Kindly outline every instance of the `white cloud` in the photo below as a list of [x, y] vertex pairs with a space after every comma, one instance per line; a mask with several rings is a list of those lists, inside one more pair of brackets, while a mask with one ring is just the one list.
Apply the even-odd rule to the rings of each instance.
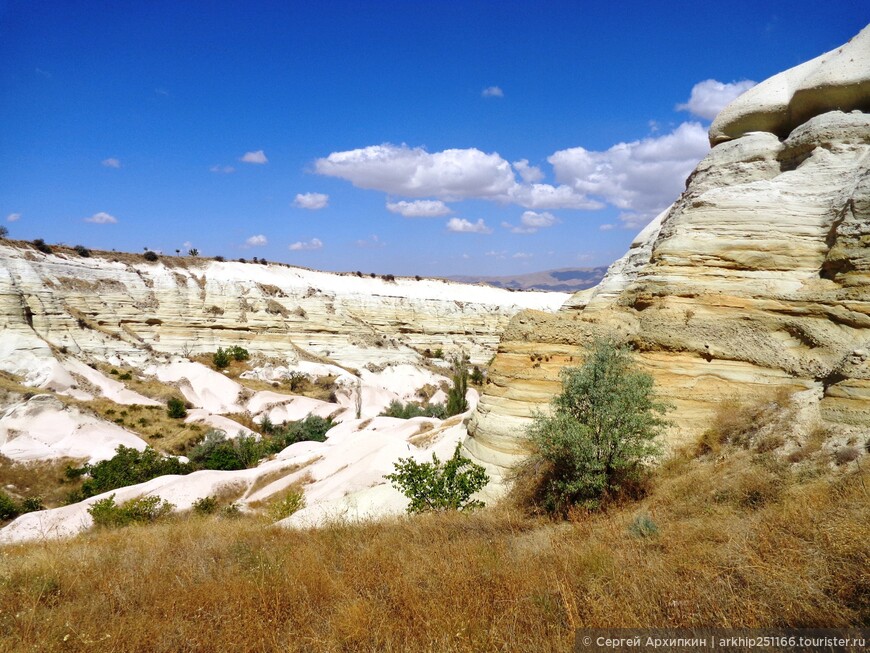
[[500, 259], [504, 259], [508, 252], [504, 250], [500, 251], [490, 250], [486, 252], [485, 251], [484, 256], [497, 258]]
[[443, 202], [438, 200], [418, 200], [410, 201], [386, 202], [386, 208], [391, 212], [399, 214], [405, 217], [437, 217], [451, 213], [451, 209]]
[[298, 207], [313, 210], [318, 210], [324, 208], [328, 205], [329, 196], [327, 194], [313, 193], [296, 194], [294, 201], [294, 205]]
[[533, 254], [524, 252], [517, 252], [512, 255], [512, 258], [517, 259], [528, 259], [533, 257]]
[[181, 245], [185, 248], [191, 248], [193, 245], [194, 244], [190, 241], [186, 241]]
[[525, 211], [521, 217], [519, 225], [514, 225], [508, 222], [502, 222], [502, 226], [514, 233], [524, 234], [535, 233], [540, 229], [550, 227], [559, 222], [555, 216], [548, 212], [538, 213], [534, 211]]
[[373, 235], [368, 239], [361, 239], [356, 241], [356, 246], [360, 248], [367, 249], [375, 249], [385, 247], [386, 245], [377, 235]]
[[323, 248], [323, 242], [317, 238], [313, 238], [308, 241], [299, 241], [288, 246], [291, 251], [316, 250]]
[[258, 235], [254, 235], [248, 238], [245, 242], [248, 247], [264, 246], [268, 244], [267, 238], [264, 235], [260, 234]]
[[467, 233], [488, 234], [492, 232], [492, 230], [486, 226], [484, 220], [480, 219], [473, 223], [466, 219], [453, 217], [446, 224], [448, 231], [459, 233]]
[[599, 226], [599, 230], [602, 231], [607, 231], [611, 230], [615, 228], [615, 225], [610, 223], [605, 223], [607, 224], [602, 224]]
[[209, 168], [210, 172], [220, 174], [230, 174], [235, 172], [235, 167], [228, 165], [214, 165]]
[[115, 168], [121, 168], [121, 162], [116, 158], [109, 158], [102, 160], [101, 164], [106, 167]]
[[558, 151], [547, 159], [553, 167], [557, 181], [569, 186], [580, 196], [596, 196], [624, 211], [619, 218], [628, 226], [638, 226], [646, 223], [667, 206], [683, 191], [686, 178], [709, 149], [706, 130], [697, 122], [681, 123], [672, 133], [628, 143], [619, 143], [602, 152], [590, 151], [580, 147]]
[[397, 146], [388, 143], [354, 150], [333, 153], [315, 162], [315, 171], [322, 175], [342, 178], [360, 188], [378, 190], [394, 195], [409, 197], [432, 197], [448, 202], [471, 198], [518, 204], [526, 208], [539, 209], [570, 208], [589, 209], [602, 207], [600, 203], [578, 194], [569, 186], [554, 187], [548, 184], [524, 184], [518, 182], [511, 164], [496, 153], [487, 154], [475, 148], [465, 149], [451, 149], [430, 153], [419, 147]]
[[687, 111], [694, 115], [707, 120], [713, 120], [722, 109], [742, 93], [756, 85], [754, 81], [750, 80], [728, 83], [723, 83], [713, 79], [708, 79], [694, 85], [688, 102], [676, 106], [677, 111]]
[[11, 213], [7, 216], [6, 220], [9, 222], [15, 222], [21, 219], [22, 215], [21, 213]]
[[169, 97], [170, 95], [169, 91], [163, 88], [155, 88], [154, 92], [158, 95], [166, 97]]
[[527, 159], [521, 159], [521, 160], [513, 162], [513, 167], [520, 175], [524, 182], [531, 184], [542, 181], [545, 176], [539, 167], [530, 165]]
[[117, 218], [105, 212], [98, 212], [91, 216], [83, 219], [84, 221], [96, 224], [113, 224], [118, 222]]
[[496, 97], [500, 98], [504, 97], [504, 92], [500, 87], [496, 86], [492, 86], [484, 88], [481, 95], [486, 98], [491, 97]]
[[247, 152], [240, 158], [240, 161], [247, 163], [256, 164], [265, 164], [269, 162], [263, 150]]

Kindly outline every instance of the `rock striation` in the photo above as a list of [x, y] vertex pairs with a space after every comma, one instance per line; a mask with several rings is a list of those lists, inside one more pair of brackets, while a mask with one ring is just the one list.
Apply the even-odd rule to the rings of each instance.
[[777, 387], [805, 392], [818, 412], [818, 419], [837, 429], [870, 433], [870, 102], [870, 26], [843, 47], [759, 84], [722, 111], [709, 130], [712, 148], [687, 181], [686, 191], [639, 235], [627, 254], [613, 265], [597, 288], [576, 294], [555, 315], [525, 310], [507, 325], [484, 392], [470, 425], [469, 449], [480, 459], [502, 468], [526, 453], [521, 435], [532, 411], [544, 406], [559, 388], [558, 373], [563, 366], [578, 363], [580, 348], [594, 337], [609, 336], [635, 346], [638, 362], [655, 376], [658, 389], [675, 405], [671, 443], [685, 442], [704, 430], [723, 398], [756, 396]]
[[469, 353], [473, 362], [485, 362], [493, 355], [500, 334], [510, 317], [523, 308], [554, 310], [569, 296], [561, 293], [519, 292], [427, 279], [376, 277], [326, 273], [274, 264], [267, 265], [165, 257], [154, 263], [136, 255], [107, 253], [86, 258], [64, 248], [47, 255], [24, 243], [0, 242], [0, 370], [15, 374], [32, 386], [72, 385], [72, 380], [55, 359], [56, 353], [143, 368], [157, 356], [175, 354], [192, 355], [214, 351], [220, 346], [241, 345], [253, 353], [287, 364], [305, 360], [336, 362], [346, 367], [359, 368], [420, 361], [425, 349]]

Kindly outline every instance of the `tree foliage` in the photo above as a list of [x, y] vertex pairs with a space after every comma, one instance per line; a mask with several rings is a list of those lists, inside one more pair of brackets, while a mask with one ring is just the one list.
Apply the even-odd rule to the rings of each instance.
[[453, 416], [464, 412], [469, 409], [466, 397], [468, 386], [468, 374], [467, 359], [460, 357], [454, 357], [452, 361], [452, 378], [453, 384], [448, 392], [448, 396], [446, 404], [446, 410], [447, 416]]
[[458, 442], [453, 457], [442, 463], [433, 452], [432, 462], [419, 463], [411, 458], [401, 459], [395, 464], [395, 472], [385, 476], [393, 486], [411, 500], [407, 509], [410, 514], [430, 511], [459, 510], [465, 511], [484, 506], [483, 502], [471, 499], [471, 495], [485, 487], [489, 479], [484, 468], [461, 455], [461, 446]]
[[551, 415], [537, 414], [527, 433], [535, 451], [535, 459], [545, 464], [537, 498], [549, 512], [563, 512], [574, 504], [593, 510], [607, 497], [616, 494], [624, 484], [638, 480], [643, 473], [645, 463], [662, 454], [659, 437], [668, 424], [663, 417], [669, 406], [655, 397], [652, 376], [637, 370], [628, 349], [605, 340], [598, 340], [589, 348], [583, 366], [562, 369], [562, 392], [553, 399]]

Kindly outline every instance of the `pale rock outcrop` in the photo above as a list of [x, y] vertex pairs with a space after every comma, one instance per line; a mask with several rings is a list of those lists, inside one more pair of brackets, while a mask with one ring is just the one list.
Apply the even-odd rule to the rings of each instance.
[[[625, 257], [613, 265], [600, 286], [570, 300], [555, 314], [528, 311], [518, 314], [506, 328], [485, 391], [471, 420], [468, 447], [478, 458], [503, 469], [526, 454], [522, 433], [533, 411], [544, 408], [559, 388], [558, 373], [563, 366], [580, 363], [581, 347], [597, 336], [611, 336], [636, 347], [638, 362], [653, 375], [662, 394], [675, 405], [670, 443], [689, 441], [705, 429], [721, 400], [734, 396], [754, 399], [777, 387], [806, 392], [819, 420], [840, 431], [854, 433], [860, 441], [870, 433], [870, 153], [870, 114], [851, 108], [869, 108], [870, 32], [866, 29], [846, 46], [757, 86], [725, 109], [710, 130], [715, 145], [690, 177], [683, 195], [641, 234]], [[847, 96], [849, 112], [829, 111], [824, 97], [839, 106]]]

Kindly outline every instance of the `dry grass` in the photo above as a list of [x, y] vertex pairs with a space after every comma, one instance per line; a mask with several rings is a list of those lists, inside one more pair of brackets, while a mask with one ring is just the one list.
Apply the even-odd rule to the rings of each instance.
[[18, 500], [29, 498], [40, 498], [47, 508], [57, 507], [65, 504], [69, 493], [79, 488], [82, 483], [81, 479], [68, 480], [64, 473], [67, 466], [79, 467], [86, 460], [69, 458], [44, 461], [17, 462], [0, 454], [0, 490], [5, 491]]
[[[314, 531], [287, 531], [268, 528], [258, 519], [179, 518], [163, 524], [92, 533], [72, 540], [6, 547], [0, 553], [0, 647], [10, 651], [112, 650], [117, 651], [570, 651], [574, 627], [714, 626], [731, 627], [856, 625], [870, 620], [870, 503], [865, 485], [870, 479], [854, 464], [802, 482], [789, 465], [743, 449], [722, 460], [678, 458], [661, 467], [649, 497], [562, 525], [526, 518], [509, 509], [489, 509], [473, 515], [436, 515], [359, 525], [336, 524]], [[657, 531], [645, 536], [632, 526], [639, 517], [653, 521]]]

